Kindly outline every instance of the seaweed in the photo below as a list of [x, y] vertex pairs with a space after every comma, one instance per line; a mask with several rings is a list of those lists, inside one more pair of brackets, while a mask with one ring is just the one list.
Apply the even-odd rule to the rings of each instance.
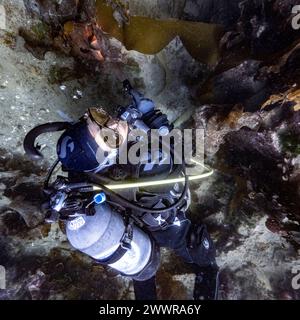
[[155, 54], [161, 51], [173, 39], [178, 36], [187, 50], [196, 60], [210, 64], [214, 64], [218, 62], [219, 58], [219, 42], [223, 33], [222, 27], [218, 25], [198, 22], [194, 22], [172, 19], [161, 20], [138, 16], [130, 16], [126, 22], [121, 24], [115, 19], [113, 7], [109, 5], [103, 0], [97, 0], [96, 5], [97, 12], [96, 17], [98, 23], [101, 28], [111, 36], [117, 39], [123, 43], [127, 50], [135, 50], [145, 54]]

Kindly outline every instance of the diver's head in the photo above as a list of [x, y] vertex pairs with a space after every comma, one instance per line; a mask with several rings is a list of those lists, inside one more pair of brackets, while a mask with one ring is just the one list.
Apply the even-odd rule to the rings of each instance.
[[120, 148], [124, 147], [128, 132], [128, 127], [127, 122], [112, 118], [103, 108], [89, 108], [80, 121], [69, 128], [64, 132], [58, 141], [57, 146], [57, 151], [58, 157], [63, 166], [64, 169], [68, 171], [87, 172], [97, 172], [105, 168], [114, 164]]

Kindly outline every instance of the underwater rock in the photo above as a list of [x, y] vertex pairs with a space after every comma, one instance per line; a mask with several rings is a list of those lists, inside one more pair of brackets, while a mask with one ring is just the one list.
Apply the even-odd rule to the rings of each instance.
[[124, 69], [123, 73], [129, 75], [129, 80], [138, 88], [143, 90], [147, 90], [147, 95], [155, 97], [159, 95], [164, 89], [166, 85], [166, 72], [164, 67], [159, 60], [157, 56], [147, 55], [143, 55], [135, 51], [130, 52], [126, 52], [124, 56]]
[[18, 235], [26, 233], [28, 229], [26, 224], [24, 220], [19, 213], [7, 207], [1, 207], [0, 210], [0, 229], [1, 235], [5, 236], [9, 236]]
[[30, 24], [25, 27], [21, 27], [19, 30], [19, 35], [24, 38], [26, 42], [24, 46], [29, 51], [38, 59], [44, 59], [45, 53], [53, 48], [54, 44], [53, 38], [50, 27], [44, 22], [38, 21], [39, 22], [34, 22]]
[[[252, 107], [248, 113], [249, 105], [247, 99], [236, 105], [237, 100], [225, 100], [228, 104], [205, 105], [197, 108], [194, 116], [196, 127], [205, 129], [206, 134], [205, 143], [205, 150], [208, 160], [220, 173], [232, 178], [235, 182], [227, 183], [232, 196], [224, 202], [228, 205], [223, 208], [218, 203], [218, 199], [222, 199], [222, 195], [214, 196], [214, 187], [207, 193], [201, 193], [201, 188], [194, 191], [199, 194], [198, 205], [205, 207], [205, 203], [213, 203], [204, 211], [207, 215], [220, 213], [224, 223], [234, 226], [233, 236], [239, 225], [246, 225], [258, 215], [265, 214], [269, 217], [266, 221], [267, 228], [285, 238], [297, 248], [300, 246], [299, 237], [297, 233], [300, 221], [299, 202], [300, 174], [298, 162], [300, 141], [299, 136], [299, 90], [297, 85], [290, 86], [288, 90], [284, 91], [292, 81], [296, 79], [299, 68], [293, 63], [296, 69], [288, 68], [287, 62], [293, 53], [298, 55], [298, 45], [278, 59], [275, 65], [262, 68], [259, 63], [249, 64], [243, 72], [239, 67], [216, 77], [216, 83], [220, 83], [220, 91], [226, 98], [226, 90], [222, 87], [222, 83], [230, 86], [230, 80], [224, 75], [234, 75], [240, 79], [227, 92], [233, 92], [237, 90], [235, 96], [243, 98], [241, 87], [245, 86], [249, 90], [252, 103]], [[258, 99], [253, 99], [252, 94], [260, 92], [262, 87], [265, 94]], [[267, 94], [274, 91], [276, 87], [280, 93], [273, 95], [268, 99], [262, 99]], [[251, 83], [255, 78], [258, 84], [257, 88]], [[251, 75], [251, 65], [255, 67]], [[275, 81], [271, 83], [270, 79], [277, 79], [275, 85]], [[286, 81], [286, 74], [291, 82]]]
[[[94, 263], [89, 259], [84, 256], [73, 251], [68, 246], [67, 248], [59, 247], [58, 242], [55, 249], [45, 241], [40, 245], [37, 240], [29, 252], [26, 248], [30, 246], [30, 240], [25, 238], [20, 240], [10, 245], [6, 241], [12, 240], [0, 237], [0, 242], [2, 250], [0, 256], [0, 263], [7, 267], [7, 273], [8, 289], [0, 291], [0, 299], [7, 299], [38, 300], [45, 299], [52, 300], [72, 299], [83, 299], [87, 300], [94, 299], [103, 299], [106, 297], [110, 299], [123, 299], [132, 295], [128, 281], [113, 277], [100, 266]], [[11, 246], [19, 246], [18, 254], [14, 256]], [[43, 251], [43, 247], [47, 247], [48, 251]]]
[[297, 263], [297, 252], [285, 241], [278, 235], [271, 232], [265, 228], [265, 218], [257, 218], [254, 225], [250, 227], [252, 232], [234, 249], [219, 255], [218, 262], [222, 269], [220, 275], [220, 282], [219, 299], [283, 299], [283, 296], [289, 296], [295, 299], [299, 299], [299, 292], [291, 287], [291, 282], [293, 275], [291, 272], [294, 263]]
[[27, 11], [31, 13], [32, 15], [42, 19], [42, 20], [48, 24], [58, 25], [66, 21], [75, 19], [78, 14], [78, 1], [76, 0], [49, 1], [41, 0], [24, 0], [25, 8], [26, 6]]
[[[1, 193], [1, 197], [5, 197], [7, 199], [6, 203], [2, 203], [0, 210], [6, 214], [7, 220], [11, 217], [15, 216], [16, 220], [22, 221], [26, 223], [27, 227], [33, 228], [44, 221], [44, 215], [41, 211], [41, 205], [43, 201], [42, 189], [43, 185], [45, 170], [44, 166], [34, 168], [34, 167], [30, 161], [25, 158], [22, 163], [18, 161], [22, 161], [22, 157], [16, 155], [11, 159], [6, 159], [1, 161], [0, 168], [0, 177], [4, 187]], [[13, 227], [14, 223], [10, 224], [8, 222], [7, 226], [11, 225]], [[17, 218], [19, 214], [21, 218]], [[9, 212], [11, 213], [9, 217]]]
[[37, 270], [35, 274], [31, 276], [27, 279], [27, 290], [29, 291], [32, 300], [38, 300], [42, 298], [40, 294], [41, 287], [46, 280], [45, 278], [45, 274], [40, 270]]
[[267, 84], [267, 79], [263, 77], [258, 78], [260, 63], [259, 61], [247, 60], [240, 65], [214, 77], [209, 85], [209, 88], [201, 88], [201, 91], [207, 91], [208, 93], [203, 95], [199, 94], [205, 103], [226, 104], [234, 105], [239, 103], [243, 105], [246, 111], [253, 111], [266, 100], [270, 93]]
[[205, 128], [205, 150], [207, 158], [209, 159], [213, 158], [215, 154], [219, 149], [224, 140], [224, 138], [229, 132], [241, 129], [243, 127], [247, 127], [252, 129], [256, 129], [260, 126], [261, 120], [261, 116], [257, 113], [245, 112], [242, 105], [237, 104], [233, 107], [230, 105], [205, 105], [196, 109], [194, 116], [196, 128]]
[[19, 33], [25, 39], [26, 43], [25, 47], [38, 58], [42, 59], [47, 51], [54, 50], [58, 50], [67, 55], [72, 55], [76, 58], [86, 62], [87, 65], [90, 61], [97, 62], [102, 61], [104, 53], [106, 48], [106, 44], [101, 31], [91, 21], [94, 16], [95, 9], [93, 1], [88, 1], [66, 0], [57, 2], [55, 1], [43, 1], [37, 0], [35, 1], [24, 1], [27, 12], [34, 16], [36, 20], [31, 26], [21, 27]]
[[188, 20], [197, 21], [220, 24], [226, 27], [232, 26], [238, 19], [240, 15], [240, 11], [239, 4], [243, 0], [229, 0], [231, 1], [223, 0], [186, 0], [183, 13], [183, 18]]
[[[103, 41], [100, 30], [95, 26], [90, 24], [80, 23], [76, 23], [70, 21], [64, 24], [64, 28], [63, 37], [67, 38], [69, 43], [69, 48], [68, 53], [75, 57], [80, 58], [83, 60], [89, 61], [91, 60], [100, 62], [104, 60], [104, 54]], [[60, 48], [64, 46], [60, 42], [60, 38], [56, 39], [56, 43]]]
[[[194, 94], [196, 99], [200, 100], [202, 104], [207, 103], [229, 104], [240, 103], [244, 105], [245, 110], [252, 112], [258, 110], [271, 94], [280, 94], [289, 89], [299, 82], [299, 70], [300, 44], [298, 39], [291, 47], [288, 47], [279, 54], [275, 54], [273, 58], [267, 59], [266, 57], [261, 60], [250, 60], [242, 55], [236, 56], [233, 51], [227, 57], [225, 52], [220, 62], [210, 75], [204, 84], [199, 85]], [[239, 49], [239, 53], [243, 52]]]
[[267, 1], [261, 0], [251, 1], [253, 0], [247, 0], [240, 3], [241, 15], [235, 26], [225, 34], [222, 40], [222, 61], [219, 66], [219, 69], [226, 69], [230, 66], [236, 65], [245, 59], [266, 60], [270, 62], [276, 57], [276, 53], [279, 53], [293, 44], [299, 37], [299, 31], [293, 29], [291, 25], [291, 20], [293, 15], [291, 8], [297, 4], [297, 0], [278, 1], [274, 0]]
[[[192, 57], [185, 47], [183, 43], [179, 37], [175, 37], [162, 51], [157, 54], [160, 63], [165, 67], [167, 75], [166, 75], [170, 82], [172, 81], [176, 83], [176, 86], [188, 88], [190, 90], [197, 83], [201, 82], [209, 71], [209, 67], [206, 65], [201, 63]], [[188, 91], [186, 94], [189, 95]]]
[[[227, 134], [224, 139], [224, 143], [218, 153], [220, 169], [226, 167], [229, 172], [250, 182], [252, 189], [254, 193], [263, 195], [263, 201], [259, 201], [255, 196], [253, 200], [260, 206], [262, 211], [269, 215], [273, 222], [267, 220], [267, 225], [273, 231], [279, 232], [297, 246], [300, 246], [297, 236], [295, 238], [290, 231], [296, 230], [300, 221], [299, 209], [299, 171], [297, 175], [294, 167], [290, 163], [284, 150], [279, 134], [269, 129], [265, 129], [256, 131], [248, 128], [242, 128], [238, 131], [234, 131]], [[293, 127], [293, 122], [287, 124], [287, 128]], [[275, 221], [277, 221], [277, 227], [273, 228]], [[294, 175], [293, 179], [288, 178]]]
[[127, 0], [129, 7], [129, 11], [131, 15], [144, 16], [157, 19], [161, 19], [174, 18], [179, 19], [182, 15], [183, 10], [186, 0], [175, 0], [177, 1], [169, 0], [149, 0], [145, 1], [135, 0]]

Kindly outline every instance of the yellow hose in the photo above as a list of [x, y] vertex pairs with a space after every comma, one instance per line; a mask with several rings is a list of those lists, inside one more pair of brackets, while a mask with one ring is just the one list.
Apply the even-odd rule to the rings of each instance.
[[[180, 177], [176, 178], [166, 179], [161, 180], [149, 181], [131, 183], [127, 183], [106, 185], [104, 186], [112, 190], [117, 190], [133, 188], [144, 187], [155, 186], [169, 184], [173, 184], [185, 181], [185, 177]], [[190, 176], [188, 176], [188, 180], [191, 181], [207, 178], [213, 174], [214, 170], [193, 159], [191, 159], [191, 161], [205, 169], [209, 171], [207, 172], [202, 174]], [[95, 186], [93, 186], [93, 190], [96, 191], [102, 190], [101, 187]]]

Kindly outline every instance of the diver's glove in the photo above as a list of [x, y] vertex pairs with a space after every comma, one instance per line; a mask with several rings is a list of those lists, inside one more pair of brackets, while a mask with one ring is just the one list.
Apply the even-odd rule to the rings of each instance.
[[166, 115], [159, 110], [155, 108], [154, 102], [150, 99], [144, 97], [143, 95], [133, 88], [128, 80], [123, 81], [123, 87], [126, 93], [128, 93], [132, 98], [132, 104], [126, 107], [119, 107], [118, 114], [121, 120], [125, 121], [130, 124], [132, 128], [137, 129], [147, 132], [151, 129], [158, 129], [160, 135], [165, 136], [173, 129], [173, 125], [170, 124], [168, 120]]
[[134, 107], [135, 108], [144, 115], [145, 114], [149, 112], [154, 110], [154, 103], [153, 101], [149, 99], [144, 97], [143, 95], [133, 88], [129, 81], [130, 80], [126, 80], [124, 81], [123, 82], [123, 87], [126, 93], [128, 93], [132, 98], [133, 99]]

